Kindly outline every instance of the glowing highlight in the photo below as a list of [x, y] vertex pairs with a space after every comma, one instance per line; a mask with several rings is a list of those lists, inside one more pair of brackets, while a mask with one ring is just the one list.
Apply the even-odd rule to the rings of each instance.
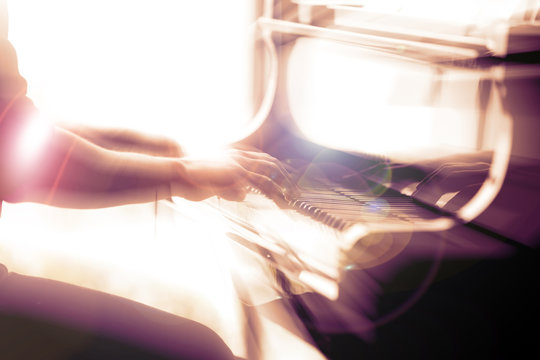
[[51, 135], [52, 129], [49, 123], [45, 121], [40, 116], [33, 116], [28, 119], [18, 141], [18, 153], [21, 157], [22, 162], [26, 163], [35, 159], [40, 154]]

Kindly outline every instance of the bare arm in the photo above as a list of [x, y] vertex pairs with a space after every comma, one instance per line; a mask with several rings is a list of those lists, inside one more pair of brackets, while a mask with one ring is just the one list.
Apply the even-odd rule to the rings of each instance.
[[197, 200], [216, 195], [235, 200], [244, 198], [247, 184], [258, 187], [269, 193], [281, 194], [282, 188], [290, 186], [286, 173], [277, 161], [263, 154], [237, 150], [232, 150], [220, 161], [197, 160], [176, 157], [182, 153], [177, 145], [163, 139], [126, 131], [107, 131], [88, 128], [65, 128], [45, 126], [43, 142], [34, 140], [34, 130], [41, 129], [43, 122], [35, 120], [39, 115], [32, 103], [26, 96], [26, 83], [18, 72], [15, 52], [10, 43], [0, 38], [0, 200], [15, 202], [30, 201], [75, 208], [91, 208], [145, 202], [176, 196]]
[[140, 153], [156, 156], [173, 157], [179, 157], [184, 155], [181, 146], [173, 140], [164, 136], [146, 134], [129, 129], [104, 128], [64, 123], [58, 125], [58, 126], [75, 134], [97, 145], [110, 150]]
[[7, 180], [5, 199], [12, 202], [30, 201], [65, 207], [84, 208], [92, 208], [151, 201], [170, 196], [169, 185], [175, 178], [181, 165], [171, 158], [162, 158], [145, 155], [112, 151], [100, 147], [64, 129], [53, 127], [50, 136], [37, 158], [18, 161], [22, 156], [15, 153], [10, 157], [13, 161], [9, 164], [4, 175]]
[[[193, 200], [200, 200], [214, 195], [218, 195], [231, 200], [240, 200], [245, 196], [247, 184], [262, 188], [267, 192], [280, 193], [286, 177], [280, 166], [265, 155], [233, 150], [225, 158], [218, 161], [193, 160], [188, 158], [161, 157], [104, 149], [62, 128], [52, 127], [48, 141], [42, 147], [39, 157], [26, 164], [13, 161], [3, 165], [4, 199], [13, 202], [31, 201], [64, 207], [79, 208], [94, 208], [146, 202], [178, 196]], [[12, 154], [11, 159], [19, 159], [19, 154]], [[279, 181], [269, 179], [271, 175], [275, 178], [277, 173]]]

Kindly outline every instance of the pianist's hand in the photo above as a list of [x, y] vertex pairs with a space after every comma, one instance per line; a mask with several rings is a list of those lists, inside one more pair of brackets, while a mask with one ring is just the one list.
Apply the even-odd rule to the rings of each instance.
[[290, 179], [289, 174], [278, 160], [267, 154], [251, 151], [233, 149], [226, 152], [223, 157], [211, 159], [198, 159], [186, 157], [179, 160], [179, 180], [174, 182], [171, 187], [172, 196], [180, 196], [190, 200], [201, 200], [216, 195], [228, 200], [240, 201], [245, 197], [249, 186], [256, 187], [270, 197], [279, 200], [288, 200], [296, 191], [296, 187]]

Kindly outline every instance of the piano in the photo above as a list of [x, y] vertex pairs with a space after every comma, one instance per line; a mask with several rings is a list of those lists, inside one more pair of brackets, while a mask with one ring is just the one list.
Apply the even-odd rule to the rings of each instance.
[[540, 192], [540, 109], [537, 104], [540, 99], [540, 5], [537, 1], [469, 2], [277, 0], [260, 2], [256, 62], [260, 74], [258, 129], [239, 143], [262, 150], [285, 162], [301, 191], [294, 198], [270, 199], [261, 190], [253, 190], [241, 204], [213, 198], [200, 205], [226, 220], [228, 238], [239, 253], [257, 259], [265, 275], [256, 279], [273, 290], [273, 296], [262, 296], [259, 287], [242, 286], [242, 273], [236, 276], [244, 301], [257, 309], [280, 303], [291, 309], [291, 317], [300, 319], [312, 342], [328, 359], [385, 358], [518, 358], [535, 349], [535, 328], [538, 322], [538, 264]]
[[[3, 263], [12, 271], [64, 281], [118, 295], [203, 324], [215, 331], [239, 359], [269, 359], [522, 358], [536, 348], [540, 231], [540, 179], [539, 106], [540, 92], [539, 39], [540, 3], [528, 0], [431, 2], [415, 0], [261, 0], [257, 2], [256, 42], [253, 60], [255, 113], [249, 127], [236, 139], [239, 146], [259, 149], [280, 159], [289, 170], [300, 192], [293, 197], [268, 197], [263, 189], [253, 189], [242, 203], [215, 198], [195, 203], [176, 198], [167, 201], [99, 210], [70, 211], [33, 204], [4, 204], [0, 250]], [[36, 234], [47, 234], [49, 241], [35, 242]]]

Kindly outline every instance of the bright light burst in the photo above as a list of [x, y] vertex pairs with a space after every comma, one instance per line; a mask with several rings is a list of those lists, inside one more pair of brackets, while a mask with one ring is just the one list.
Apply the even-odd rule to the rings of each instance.
[[50, 138], [52, 130], [51, 124], [46, 121], [39, 115], [34, 115], [28, 119], [17, 140], [17, 151], [16, 153], [19, 157], [17, 163], [23, 166], [30, 166], [42, 152], [45, 145]]
[[77, 0], [19, 0], [10, 2], [10, 38], [18, 52], [21, 73], [28, 80], [30, 96], [41, 111], [54, 121], [82, 123], [101, 126], [126, 127], [169, 136], [183, 143], [195, 144], [199, 147], [230, 142], [249, 122], [254, 112], [252, 104], [252, 34], [254, 17], [253, 2], [248, 0], [229, 2], [218, 1], [184, 2], [173, 0]]

